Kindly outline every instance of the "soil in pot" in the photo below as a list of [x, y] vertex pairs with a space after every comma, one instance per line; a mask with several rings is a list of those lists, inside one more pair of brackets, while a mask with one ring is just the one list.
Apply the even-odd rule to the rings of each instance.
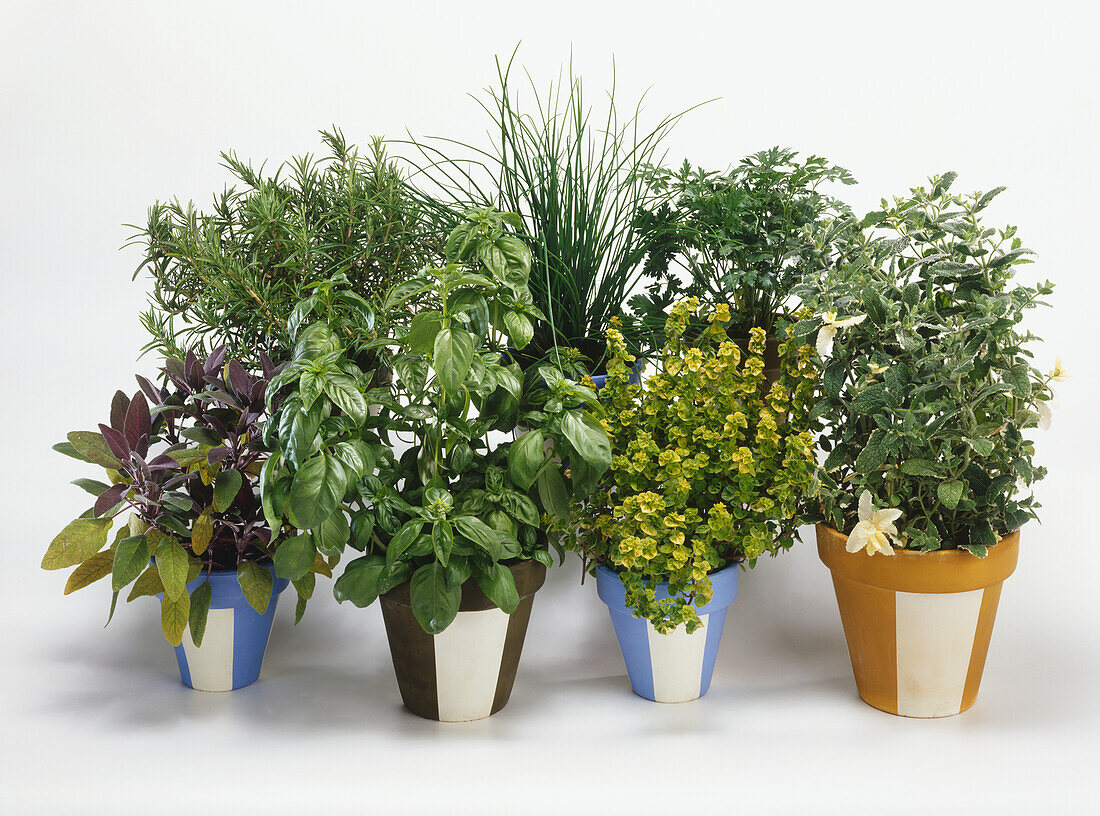
[[520, 561], [509, 565], [520, 597], [519, 605], [510, 616], [495, 606], [472, 580], [463, 585], [458, 615], [447, 629], [433, 636], [423, 631], [410, 606], [408, 581], [380, 597], [395, 672], [404, 706], [418, 716], [445, 722], [460, 722], [485, 718], [501, 710], [508, 702], [518, 667], [535, 593], [545, 581], [546, 567], [535, 561]]

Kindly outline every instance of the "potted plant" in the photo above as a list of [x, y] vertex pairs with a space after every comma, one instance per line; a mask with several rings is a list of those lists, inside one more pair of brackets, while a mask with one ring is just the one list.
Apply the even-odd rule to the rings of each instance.
[[269, 175], [231, 152], [222, 154], [223, 163], [238, 183], [216, 196], [209, 212], [177, 201], [157, 202], [149, 210], [147, 222], [132, 239], [145, 253], [136, 275], [146, 270], [153, 279], [150, 307], [141, 319], [152, 337], [148, 346], [170, 356], [182, 356], [184, 348], [200, 354], [221, 344], [247, 368], [258, 368], [260, 351], [278, 363], [288, 360], [294, 347], [295, 310], [309, 309], [314, 287], [341, 275], [350, 283], [337, 305], [346, 327], [332, 326], [352, 358], [369, 372], [377, 363], [365, 349], [370, 340], [389, 331], [379, 302], [389, 287], [427, 263], [439, 262], [446, 230], [438, 225], [438, 211], [420, 206], [399, 165], [387, 156], [383, 141], [376, 137], [364, 155], [337, 130], [320, 132], [330, 154], [320, 159], [307, 155], [294, 158]]
[[[129, 586], [128, 601], [144, 596], [161, 596], [161, 624], [166, 639], [175, 646], [182, 682], [198, 690], [226, 691], [250, 684], [258, 678], [278, 598], [287, 582], [275, 576], [271, 560], [290, 532], [273, 533], [264, 518], [256, 485], [265, 456], [259, 443], [267, 381], [279, 372], [262, 354], [263, 375], [251, 375], [236, 361], [225, 362], [225, 348], [217, 348], [202, 362], [191, 351], [181, 359], [167, 359], [164, 371], [167, 382], [162, 388], [139, 376], [140, 391], [131, 398], [118, 391], [111, 405], [110, 424], [101, 424], [98, 431], [74, 431], [56, 450], [105, 468], [109, 483], [80, 478], [76, 483], [96, 497], [93, 507], [71, 523], [51, 542], [41, 564], [46, 570], [75, 567], [66, 585], [66, 594], [110, 576], [112, 587], [111, 616], [121, 592]], [[314, 572], [329, 573], [323, 560], [311, 565]]]
[[[509, 698], [533, 601], [549, 563], [542, 513], [568, 514], [568, 501], [593, 487], [611, 460], [606, 434], [589, 410], [597, 404], [593, 393], [545, 369], [547, 399], [538, 411], [518, 412], [524, 398], [521, 369], [502, 357], [502, 348], [526, 346], [532, 331], [530, 312], [514, 308], [531, 302], [525, 287], [531, 258], [525, 245], [507, 231], [515, 216], [483, 209], [469, 212], [447, 241], [448, 263], [398, 285], [387, 298], [387, 308], [398, 308], [406, 298], [423, 296], [436, 307], [417, 312], [408, 331], [386, 341], [395, 347], [388, 363], [397, 374], [393, 397], [382, 395], [382, 437], [405, 440], [409, 447], [361, 482], [371, 506], [360, 522], [370, 533], [366, 555], [349, 562], [334, 586], [336, 598], [364, 608], [379, 597], [404, 706], [418, 715], [442, 721], [481, 719], [501, 709]], [[521, 418], [530, 430], [516, 441], [497, 441], [501, 432], [513, 431]], [[561, 457], [571, 460], [571, 474], [562, 473]]]
[[662, 158], [661, 145], [683, 113], [665, 117], [651, 127], [640, 124], [641, 101], [627, 117], [620, 117], [612, 85], [605, 110], [594, 111], [586, 99], [581, 77], [573, 73], [551, 85], [544, 97], [531, 82], [534, 103], [527, 108], [510, 77], [515, 53], [506, 65], [497, 64], [499, 85], [480, 104], [492, 120], [491, 132], [499, 138], [488, 148], [463, 145], [468, 158], [454, 157], [451, 139], [441, 150], [433, 141], [415, 143], [426, 161], [421, 173], [459, 207], [494, 205], [519, 215], [515, 226], [533, 254], [529, 283], [534, 305], [546, 317], [535, 322], [532, 339], [516, 357], [526, 372], [548, 363], [548, 354], [574, 347], [589, 361], [598, 385], [604, 373], [604, 333], [612, 317], [620, 318], [620, 327], [631, 344], [636, 339], [632, 320], [623, 308], [628, 296], [643, 279], [642, 263], [655, 237], [635, 220], [644, 203], [653, 197], [644, 180], [643, 167]]
[[[641, 386], [628, 383], [628, 365], [634, 361], [616, 328], [608, 332], [609, 375], [602, 393], [602, 420], [611, 440], [612, 464], [597, 490], [582, 504], [575, 504], [569, 523], [560, 528], [564, 545], [578, 550], [596, 576], [599, 595], [608, 605], [634, 693], [657, 702], [683, 702], [703, 696], [709, 687], [727, 609], [735, 597], [739, 569], [754, 566], [760, 556], [788, 549], [797, 534], [800, 504], [812, 481], [815, 458], [810, 416], [817, 376], [812, 349], [785, 338], [778, 346], [780, 369], [776, 382], [765, 388], [765, 332], [752, 327], [746, 356], [727, 335], [731, 312], [728, 304], [704, 307], [691, 297], [671, 307], [659, 369]], [[706, 329], [689, 335], [686, 329], [700, 320]]]
[[1016, 567], [1020, 527], [1037, 512], [1030, 487], [1046, 474], [1033, 460], [1034, 450], [1028, 431], [1040, 423], [1052, 396], [1051, 383], [1065, 374], [1059, 369], [1043, 375], [1033, 364], [1032, 335], [1020, 323], [1052, 288], [1049, 282], [1030, 287], [1012, 280], [1018, 266], [1030, 261], [1014, 227], [988, 228], [982, 221], [987, 204], [1004, 188], [962, 196], [949, 192], [956, 174], [948, 172], [865, 217], [863, 227], [876, 228], [866, 241], [860, 261], [805, 289], [819, 316], [794, 326], [796, 335], [817, 333], [818, 349], [825, 358], [822, 401], [815, 411], [827, 422], [819, 443], [827, 455], [816, 486], [818, 553], [831, 571], [859, 694], [870, 705], [894, 714], [926, 718], [956, 714], [972, 705], [977, 695], [1002, 584]]
[[654, 200], [638, 216], [639, 229], [652, 240], [644, 269], [655, 281], [645, 294], [635, 295], [630, 302], [642, 325], [658, 340], [671, 304], [690, 295], [710, 304], [727, 303], [731, 310], [729, 333], [745, 353], [751, 327], [761, 327], [766, 333], [765, 364], [770, 383], [777, 376], [779, 335], [798, 307], [793, 291], [802, 281], [836, 265], [849, 244], [853, 220], [848, 206], [826, 193], [827, 184], [856, 184], [850, 172], [815, 155], [800, 159], [794, 150], [774, 147], [744, 158], [736, 168], [724, 174], [697, 168], [685, 161], [678, 171], [662, 167], [649, 167], [645, 175]]

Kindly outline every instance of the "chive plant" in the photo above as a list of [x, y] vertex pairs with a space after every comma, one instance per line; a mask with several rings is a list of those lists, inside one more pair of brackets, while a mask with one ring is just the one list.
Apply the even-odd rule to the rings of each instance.
[[440, 199], [453, 201], [456, 208], [489, 204], [520, 215], [533, 258], [530, 286], [535, 306], [547, 316], [547, 322], [537, 325], [528, 356], [532, 361], [564, 347], [575, 347], [595, 361], [604, 355], [603, 333], [615, 316], [623, 322], [622, 329], [630, 340], [633, 321], [621, 306], [643, 278], [643, 263], [653, 238], [638, 225], [637, 215], [653, 198], [644, 178], [645, 167], [662, 161], [661, 144], [685, 112], [664, 117], [652, 128], [642, 127], [640, 116], [644, 94], [628, 117], [619, 115], [613, 77], [606, 108], [598, 118], [586, 101], [582, 81], [570, 65], [567, 77], [561, 76], [541, 95], [529, 73], [527, 79], [534, 102], [529, 109], [513, 89], [512, 72], [515, 53], [505, 66], [497, 60], [498, 84], [477, 101], [492, 120], [492, 145], [485, 149], [445, 138], [411, 142], [420, 154], [419, 173]]

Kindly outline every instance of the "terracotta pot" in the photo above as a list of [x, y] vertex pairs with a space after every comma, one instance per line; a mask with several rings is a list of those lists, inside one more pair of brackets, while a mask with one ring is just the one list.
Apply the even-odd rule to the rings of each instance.
[[992, 632], [1001, 586], [1016, 568], [1019, 546], [1019, 530], [1004, 537], [982, 560], [961, 549], [921, 553], [898, 549], [893, 556], [846, 552], [846, 536], [822, 524], [817, 525], [818, 552], [822, 561], [830, 568], [859, 696], [873, 707], [897, 715], [928, 718], [954, 715], [969, 708], [976, 699]]
[[501, 710], [508, 702], [516, 674], [535, 593], [545, 581], [546, 567], [535, 561], [521, 561], [510, 566], [521, 601], [513, 614], [506, 614], [492, 603], [472, 580], [463, 585], [459, 612], [449, 627], [437, 635], [425, 633], [411, 610], [408, 581], [380, 597], [382, 610], [396, 676], [405, 708], [422, 717], [445, 722], [460, 722], [485, 718]]

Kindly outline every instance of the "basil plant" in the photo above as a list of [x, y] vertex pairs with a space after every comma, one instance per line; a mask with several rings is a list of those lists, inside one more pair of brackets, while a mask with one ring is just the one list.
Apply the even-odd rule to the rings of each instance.
[[382, 594], [408, 580], [413, 612], [426, 633], [444, 631], [457, 614], [464, 584], [472, 580], [503, 612], [512, 613], [520, 599], [508, 564], [527, 558], [551, 564], [544, 533], [548, 514], [568, 514], [570, 499], [586, 496], [611, 463], [607, 433], [592, 414], [596, 394], [564, 377], [560, 370], [545, 365], [544, 382], [525, 386], [523, 374], [511, 354], [527, 345], [542, 314], [534, 307], [527, 286], [531, 258], [527, 246], [508, 229], [520, 226], [516, 215], [483, 208], [468, 211], [446, 243], [446, 265], [428, 269], [391, 289], [384, 308], [398, 310], [418, 305], [407, 330], [384, 341], [389, 349], [388, 363], [396, 375], [391, 393], [376, 392], [383, 407], [379, 432], [392, 449], [406, 446], [399, 456], [379, 459], [378, 470], [358, 483], [367, 507], [352, 517], [352, 537], [367, 542], [365, 555], [349, 562], [334, 586], [336, 598], [364, 608]]
[[822, 398], [813, 411], [826, 425], [819, 444], [827, 455], [819, 474], [815, 517], [844, 533], [871, 519], [877, 506], [882, 517], [901, 516], [889, 529], [893, 545], [917, 550], [964, 549], [980, 558], [1004, 536], [1037, 515], [1031, 488], [1047, 471], [1034, 461], [1033, 429], [1046, 424], [1053, 399], [1052, 383], [1065, 376], [1058, 365], [1050, 372], [1041, 371], [1034, 358], [1034, 335], [1022, 325], [1025, 315], [1054, 290], [1049, 282], [1026, 284], [1014, 279], [1019, 268], [1031, 260], [1013, 226], [998, 228], [983, 224], [984, 211], [1002, 188], [962, 196], [949, 191], [956, 174], [948, 173], [882, 206], [862, 221], [867, 234], [860, 261], [846, 266], [837, 274], [806, 285], [800, 295], [818, 314], [791, 327], [794, 336], [816, 335], [818, 353], [825, 358]]
[[[368, 503], [361, 490], [361, 479], [375, 472], [375, 462], [389, 454], [382, 446], [369, 409], [373, 400], [372, 378], [356, 364], [364, 329], [373, 325], [373, 315], [364, 301], [346, 289], [347, 279], [340, 275], [313, 287], [313, 292], [296, 304], [288, 323], [288, 335], [294, 343], [291, 360], [272, 378], [266, 399], [270, 418], [264, 429], [264, 440], [270, 452], [259, 477], [263, 514], [272, 530], [287, 537], [273, 559], [277, 575], [291, 581], [299, 594], [298, 619], [315, 589], [316, 573], [329, 575], [348, 545], [363, 552], [369, 540], [348, 520], [361, 516]], [[349, 302], [360, 307], [356, 322], [348, 322], [342, 313]], [[301, 329], [307, 317], [314, 320]]]

